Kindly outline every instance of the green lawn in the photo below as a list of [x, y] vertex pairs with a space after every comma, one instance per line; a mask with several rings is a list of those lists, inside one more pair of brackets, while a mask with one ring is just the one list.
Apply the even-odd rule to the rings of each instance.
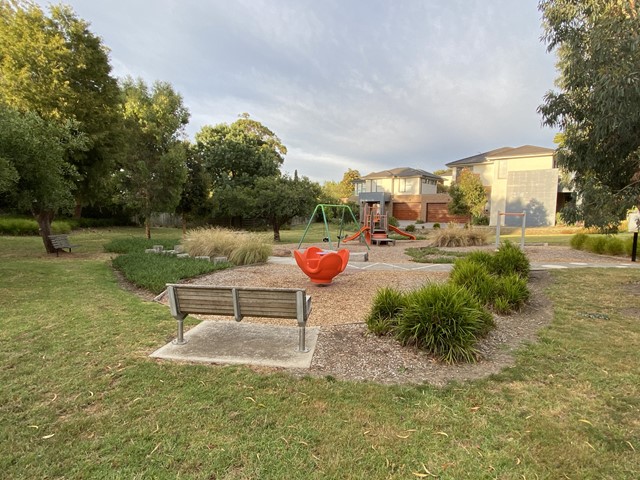
[[[490, 379], [440, 388], [425, 386], [391, 386], [337, 381], [331, 377], [294, 379], [285, 372], [254, 371], [244, 367], [189, 365], [151, 360], [147, 355], [173, 337], [175, 326], [166, 307], [144, 301], [120, 289], [101, 245], [121, 235], [140, 235], [140, 229], [75, 233], [72, 240], [84, 246], [72, 255], [45, 256], [39, 238], [0, 237], [0, 277], [3, 281], [0, 298], [0, 470], [4, 479], [54, 478], [263, 479], [302, 478], [333, 479], [478, 478], [522, 479], [589, 478], [634, 479], [640, 469], [640, 371], [637, 364], [640, 333], [637, 310], [640, 275], [639, 270], [568, 270], [553, 273], [554, 282], [548, 293], [554, 304], [555, 318], [551, 326], [541, 332], [541, 341], [520, 350], [516, 366]], [[162, 228], [153, 235], [173, 237], [177, 231]]]

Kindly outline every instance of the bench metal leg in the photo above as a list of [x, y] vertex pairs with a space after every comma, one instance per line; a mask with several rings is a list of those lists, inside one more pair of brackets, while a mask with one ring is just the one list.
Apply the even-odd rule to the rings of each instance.
[[303, 353], [309, 352], [310, 351], [307, 347], [306, 349], [305, 340], [305, 326], [300, 324], [299, 329], [299, 343], [297, 351]]
[[171, 343], [178, 345], [182, 345], [187, 343], [187, 342], [184, 338], [183, 322], [184, 318], [177, 318], [177, 338]]

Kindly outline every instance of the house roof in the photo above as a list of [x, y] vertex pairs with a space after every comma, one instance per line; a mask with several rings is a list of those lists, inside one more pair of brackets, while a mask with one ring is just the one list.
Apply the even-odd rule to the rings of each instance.
[[512, 158], [545, 155], [553, 154], [555, 150], [547, 148], [529, 145], [525, 145], [516, 148], [510, 147], [503, 147], [451, 162], [446, 164], [447, 167], [452, 167], [477, 164], [504, 158]]
[[436, 180], [440, 180], [443, 178], [439, 176], [420, 169], [416, 169], [408, 167], [401, 167], [383, 171], [370, 173], [367, 175], [360, 178], [362, 179], [370, 179], [385, 178], [396, 177], [400, 178], [417, 177], [421, 177], [430, 178]]

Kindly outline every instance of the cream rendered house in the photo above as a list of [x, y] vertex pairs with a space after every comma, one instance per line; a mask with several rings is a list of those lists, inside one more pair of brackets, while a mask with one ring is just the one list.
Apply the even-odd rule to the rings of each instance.
[[[490, 225], [497, 225], [499, 212], [520, 213], [524, 211], [527, 215], [526, 226], [546, 226], [555, 225], [556, 212], [560, 210], [570, 196], [570, 192], [560, 190], [559, 185], [559, 171], [555, 164], [553, 149], [528, 145], [515, 148], [504, 147], [448, 163], [447, 167], [452, 169], [454, 182], [463, 169], [470, 169], [474, 174], [478, 174], [488, 193], [489, 200], [488, 205]], [[520, 219], [516, 217], [507, 217], [502, 225], [519, 225]]]

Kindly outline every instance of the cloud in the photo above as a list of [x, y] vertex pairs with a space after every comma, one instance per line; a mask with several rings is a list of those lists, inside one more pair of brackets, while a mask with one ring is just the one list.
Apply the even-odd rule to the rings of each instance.
[[298, 0], [176, 1], [96, 2], [88, 0], [70, 0], [79, 15], [92, 23], [92, 28], [110, 48], [115, 74], [141, 76], [149, 82], [159, 79], [171, 82], [183, 95], [192, 115], [188, 131], [192, 135], [204, 125], [235, 121], [239, 113], [246, 112], [272, 129], [289, 149], [284, 168], [318, 180], [340, 180], [346, 168], [357, 168], [362, 173], [404, 165], [434, 170], [455, 159], [502, 146], [528, 144], [551, 146], [554, 132], [541, 128], [536, 109], [545, 91], [553, 87], [554, 61], [540, 42], [540, 17], [533, 2], [465, 0], [438, 1], [406, 0], [395, 2], [380, 0]]

